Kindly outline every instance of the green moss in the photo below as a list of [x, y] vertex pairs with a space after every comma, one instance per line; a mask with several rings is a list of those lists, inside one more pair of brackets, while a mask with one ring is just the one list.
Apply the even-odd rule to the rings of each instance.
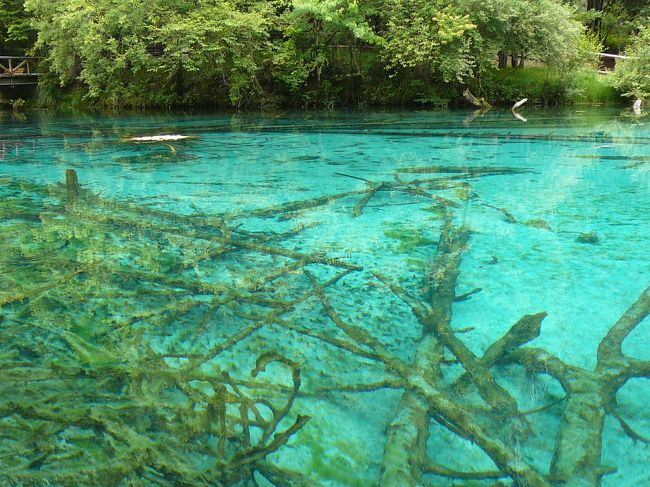
[[599, 237], [597, 233], [593, 231], [591, 232], [582, 233], [576, 238], [576, 242], [586, 244], [597, 244], [599, 241]]
[[524, 224], [530, 227], [548, 230], [551, 230], [551, 227], [549, 223], [542, 219], [531, 219], [526, 221], [525, 220]]
[[445, 215], [445, 209], [439, 205], [434, 205], [425, 208], [421, 208], [421, 211], [425, 211], [433, 214], [441, 219], [443, 219]]
[[323, 481], [333, 482], [338, 485], [357, 486], [361, 487], [368, 485], [368, 478], [358, 476], [355, 472], [364, 472], [369, 460], [356, 444], [337, 441], [333, 445], [337, 453], [328, 452], [323, 445], [322, 439], [327, 433], [312, 426], [305, 429], [296, 440], [295, 445], [305, 445], [311, 451], [311, 462], [308, 468], [311, 477]]
[[427, 246], [436, 245], [437, 241], [429, 238], [425, 236], [425, 230], [416, 228], [395, 224], [384, 230], [384, 235], [399, 242], [397, 246], [396, 251], [400, 253], [408, 253], [413, 251], [420, 247]]
[[455, 188], [454, 191], [455, 196], [460, 199], [464, 201], [469, 201], [472, 197], [472, 192], [470, 189], [464, 188]]
[[[205, 289], [227, 302], [236, 302], [239, 294], [226, 295], [231, 283], [219, 281], [220, 271], [207, 275], [212, 265], [198, 275], [184, 272], [185, 266], [198, 266], [205, 257], [200, 251], [209, 247], [193, 238], [198, 230], [219, 237], [222, 231], [197, 218], [165, 213], [83, 192], [73, 206], [68, 203], [64, 187], [17, 183], [3, 178], [0, 183], [2, 237], [0, 241], [0, 304], [9, 353], [0, 353], [0, 393], [12, 401], [4, 405], [8, 419], [3, 432], [7, 440], [0, 447], [1, 484], [42, 485], [54, 477], [58, 485], [141, 485], [144, 481], [139, 466], [145, 458], [168, 469], [186, 484], [206, 483], [234, 485], [248, 477], [257, 460], [240, 467], [236, 455], [269, 455], [284, 445], [310, 418], [298, 415], [291, 431], [270, 423], [263, 438], [245, 439], [242, 415], [226, 411], [226, 385], [232, 384], [229, 374], [206, 373], [202, 366], [216, 354], [204, 351], [204, 345], [190, 340], [177, 341], [181, 331], [187, 336], [200, 336], [210, 324], [202, 307], [212, 302]], [[235, 409], [259, 407], [259, 401], [234, 387], [227, 395], [228, 404], [238, 404]], [[281, 393], [265, 399], [263, 405], [277, 412], [285, 402], [288, 412], [294, 401]], [[242, 259], [241, 275], [259, 276], [259, 267], [247, 267], [250, 259]], [[349, 457], [343, 453], [332, 471], [350, 471]], [[226, 425], [222, 427], [207, 417], [210, 410], [223, 412]], [[165, 359], [169, 349], [186, 361], [183, 368]], [[224, 451], [215, 452], [217, 446], [227, 433], [228, 443]], [[201, 470], [197, 458], [220, 468]], [[295, 388], [300, 386], [298, 370], [293, 373]], [[182, 354], [193, 357], [205, 352], [194, 364]], [[43, 455], [44, 445], [58, 445]], [[288, 363], [273, 356], [264, 360]], [[169, 299], [181, 293], [183, 299]]]
[[423, 270], [427, 268], [428, 268], [429, 264], [426, 260], [418, 259], [406, 258], [406, 262], [409, 268], [415, 270]]

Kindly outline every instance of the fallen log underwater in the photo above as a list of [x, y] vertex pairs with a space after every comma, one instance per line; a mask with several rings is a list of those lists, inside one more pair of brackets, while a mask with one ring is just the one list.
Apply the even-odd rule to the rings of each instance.
[[[6, 426], [4, 445], [0, 446], [1, 480], [12, 483], [90, 484], [129, 481], [165, 485], [233, 485], [263, 477], [275, 485], [318, 485], [320, 480], [275, 463], [269, 456], [289, 447], [315, 419], [298, 413], [303, 397], [326, 399], [330, 393], [361, 394], [389, 388], [402, 391], [392, 419], [387, 424], [379, 486], [422, 485], [430, 479], [445, 478], [460, 482], [499, 480], [521, 486], [597, 486], [616, 466], [601, 465], [604, 420], [610, 415], [634, 441], [649, 441], [626, 420], [617, 406], [616, 394], [632, 378], [650, 378], [650, 362], [624, 356], [621, 344], [650, 313], [650, 287], [619, 319], [600, 342], [596, 366], [591, 370], [568, 364], [541, 349], [528, 345], [539, 336], [546, 313], [525, 315], [480, 355], [473, 352], [452, 327], [453, 304], [479, 291], [455, 295], [462, 261], [471, 240], [471, 230], [457, 226], [453, 211], [464, 202], [434, 194], [477, 177], [497, 175], [472, 169], [454, 175], [413, 181], [369, 181], [364, 189], [247, 211], [214, 215], [185, 215], [97, 196], [69, 175], [66, 187], [2, 182], [24, 209], [8, 217], [16, 233], [29, 229], [34, 241], [4, 239], [0, 244], [3, 268], [16, 257], [26, 264], [7, 273], [16, 288], [0, 293], [0, 317], [6, 332], [2, 337], [0, 393], [0, 414]], [[350, 214], [360, 218], [369, 202], [386, 191], [396, 191], [418, 200], [425, 198], [439, 206], [445, 218], [418, 296], [374, 268], [291, 247], [306, 227], [300, 226], [289, 232], [253, 232], [242, 229], [241, 222], [308, 211], [356, 197]], [[383, 378], [378, 381], [321, 383], [308, 373], [310, 363], [299, 363], [292, 347], [259, 353], [252, 373], [246, 376], [223, 357], [237, 354], [237, 348], [265, 330], [313, 339], [351, 361], [356, 358], [383, 370]], [[340, 312], [341, 286], [350, 277], [385, 289], [408, 307], [422, 330], [412, 362], [397, 353], [373, 330]], [[475, 471], [447, 466], [427, 448], [433, 423], [478, 446], [494, 463], [494, 469]], [[533, 376], [548, 375], [558, 380], [566, 396], [524, 412], [509, 384], [497, 379], [497, 369], [509, 366]], [[554, 444], [550, 462], [544, 466], [517, 446], [532, 441], [528, 417], [557, 407], [559, 427], [544, 432]], [[336, 333], [306, 323], [300, 306], [315, 302]], [[291, 380], [261, 380], [270, 364], [289, 372]], [[523, 172], [498, 167], [504, 177]], [[231, 267], [237, 281], [218, 273]], [[14, 189], [39, 198], [23, 198]], [[495, 207], [508, 219], [508, 210]], [[105, 296], [119, 297], [107, 304]]]

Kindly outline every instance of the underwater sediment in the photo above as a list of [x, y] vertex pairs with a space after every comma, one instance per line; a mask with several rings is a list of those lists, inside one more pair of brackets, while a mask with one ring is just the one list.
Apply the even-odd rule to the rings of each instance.
[[[556, 223], [527, 215], [484, 196], [485, 185], [538, 177], [538, 167], [462, 164], [401, 166], [385, 177], [337, 168], [334, 177], [355, 185], [279, 202], [212, 211], [181, 212], [96, 191], [71, 169], [64, 183], [44, 184], [13, 176], [0, 178], [0, 326], [1, 408], [0, 479], [9, 485], [384, 485], [452, 485], [599, 486], [618, 471], [606, 452], [613, 427], [629, 445], [648, 445], [648, 423], [629, 403], [626, 387], [650, 376], [650, 363], [626, 343], [643, 343], [650, 306], [650, 282], [628, 301], [619, 316], [591, 326], [599, 333], [592, 363], [574, 360], [548, 347], [543, 333], [554, 312], [531, 302], [513, 321], [494, 323], [495, 331], [474, 341], [478, 331], [464, 308], [483, 306], [483, 299], [495, 299], [494, 283], [477, 279], [476, 268], [486, 276], [503, 266], [503, 249], [484, 249], [486, 228], [466, 217], [468, 208], [477, 208], [506, 229], [538, 239], [561, 238], [568, 245], [597, 250], [600, 239], [575, 240], [588, 231], [563, 234]], [[348, 231], [368, 223], [366, 240], [357, 253], [347, 250]], [[372, 221], [380, 211], [391, 216], [378, 225]], [[334, 217], [351, 227], [331, 226]]]

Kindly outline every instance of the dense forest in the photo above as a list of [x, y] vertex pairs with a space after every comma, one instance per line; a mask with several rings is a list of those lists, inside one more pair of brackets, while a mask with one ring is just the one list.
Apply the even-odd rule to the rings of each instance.
[[[619, 94], [642, 99], [650, 92], [650, 7], [645, 0], [151, 0], [144, 2], [132, 0], [0, 0], [0, 54], [29, 54], [41, 56], [38, 101], [44, 105], [71, 103], [113, 107], [236, 106], [358, 107], [417, 104], [443, 106], [460, 101], [465, 88], [494, 103], [510, 103], [523, 95], [543, 104], [617, 100]], [[625, 54], [630, 58], [619, 60], [614, 74], [598, 76], [599, 52]]]

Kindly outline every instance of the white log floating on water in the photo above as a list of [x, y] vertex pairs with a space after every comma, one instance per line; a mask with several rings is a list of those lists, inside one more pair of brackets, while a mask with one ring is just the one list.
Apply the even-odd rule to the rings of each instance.
[[163, 142], [184, 140], [191, 139], [195, 139], [199, 137], [193, 136], [184, 135], [176, 134], [160, 134], [162, 135], [145, 136], [133, 137], [126, 139], [126, 141], [133, 142]]

